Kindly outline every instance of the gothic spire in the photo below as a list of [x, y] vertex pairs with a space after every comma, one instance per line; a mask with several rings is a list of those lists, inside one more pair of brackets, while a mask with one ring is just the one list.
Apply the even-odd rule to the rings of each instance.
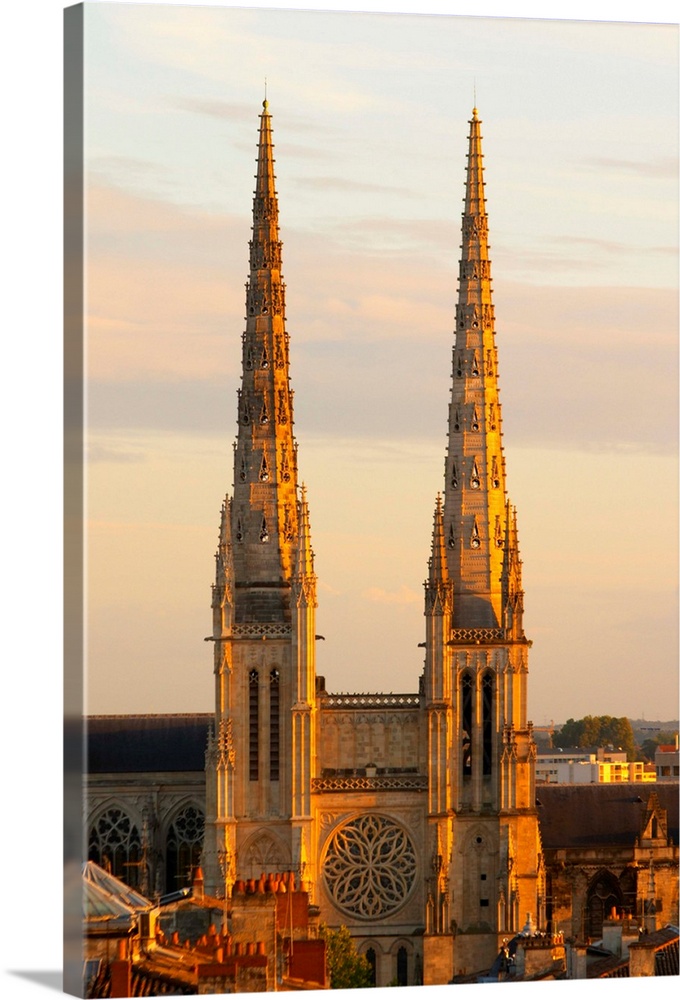
[[499, 394], [486, 208], [484, 190], [481, 123], [475, 107], [470, 122], [467, 174], [462, 222], [462, 240], [450, 410], [444, 503], [444, 525], [449, 569], [454, 591], [453, 627], [502, 628], [503, 606], [501, 575], [506, 532], [505, 469], [501, 432], [501, 411]]
[[295, 576], [298, 580], [314, 578], [314, 555], [311, 545], [311, 534], [309, 512], [305, 483], [301, 487], [301, 494], [299, 502], [299, 521]]
[[246, 327], [243, 337], [242, 374], [238, 400], [238, 429], [234, 458], [234, 496], [232, 504], [232, 528], [234, 569], [237, 582], [237, 621], [285, 620], [289, 614], [289, 585], [294, 566], [297, 538], [297, 460], [293, 426], [293, 396], [289, 380], [289, 341], [285, 326], [285, 289], [281, 271], [281, 243], [279, 239], [278, 204], [275, 182], [271, 116], [265, 99], [260, 120], [256, 183], [254, 195], [249, 278], [246, 287]]
[[433, 527], [432, 552], [429, 567], [429, 583], [448, 582], [448, 572], [446, 562], [446, 550], [444, 538], [444, 532], [443, 515], [441, 495], [437, 494]]
[[451, 586], [448, 573], [442, 502], [441, 495], [437, 494], [435, 507], [432, 540], [432, 551], [429, 563], [428, 578], [425, 583], [426, 605], [426, 613], [433, 614], [442, 614], [451, 610]]
[[305, 603], [316, 608], [316, 577], [314, 567], [314, 555], [311, 543], [311, 535], [309, 510], [304, 483], [301, 488], [301, 495], [298, 505], [298, 530], [294, 573], [292, 582], [293, 586], [293, 599], [295, 603]]
[[503, 625], [509, 637], [517, 639], [523, 638], [523, 616], [524, 594], [522, 587], [522, 562], [520, 558], [517, 527], [517, 515], [516, 508], [511, 507], [509, 500], [506, 506], [506, 534], [504, 546], [503, 568], [501, 581], [502, 585], [504, 614]]

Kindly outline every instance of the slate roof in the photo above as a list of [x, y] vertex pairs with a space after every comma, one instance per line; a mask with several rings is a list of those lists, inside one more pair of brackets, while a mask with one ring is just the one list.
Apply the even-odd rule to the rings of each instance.
[[536, 799], [543, 846], [547, 850], [593, 846], [632, 847], [642, 828], [650, 795], [657, 795], [661, 808], [667, 811], [668, 833], [674, 844], [678, 845], [678, 782], [665, 782], [645, 784], [637, 783], [559, 784], [537, 786]]
[[170, 772], [183, 771], [203, 772], [208, 733], [214, 717], [211, 713], [192, 714], [121, 716], [90, 716], [86, 721], [86, 737], [89, 773], [132, 773], [162, 771]]

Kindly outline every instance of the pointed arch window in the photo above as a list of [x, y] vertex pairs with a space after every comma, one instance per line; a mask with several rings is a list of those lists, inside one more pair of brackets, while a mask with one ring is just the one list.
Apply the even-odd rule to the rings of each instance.
[[263, 398], [263, 403], [260, 415], [260, 424], [267, 424], [269, 421], [269, 413], [267, 405], [266, 397]]
[[452, 488], [457, 489], [459, 485], [457, 469], [455, 463], [452, 468], [451, 478], [451, 482]]
[[476, 351], [473, 355], [472, 364], [472, 377], [479, 377], [480, 373], [479, 362], [478, 357]]
[[483, 677], [482, 684], [482, 769], [483, 775], [488, 776], [492, 774], [493, 744], [493, 716], [494, 694], [494, 675], [490, 672], [486, 672]]
[[476, 407], [474, 407], [472, 415], [471, 426], [472, 431], [478, 431], [480, 426], [478, 413]]
[[470, 544], [473, 549], [479, 549], [481, 546], [481, 541], [480, 537], [479, 530], [476, 518], [475, 517], [473, 525]]
[[171, 892], [190, 884], [193, 870], [200, 864], [204, 835], [204, 813], [200, 808], [191, 805], [184, 808], [169, 827], [166, 843], [166, 891]]
[[619, 882], [615, 875], [607, 869], [598, 873], [592, 881], [588, 889], [585, 916], [586, 923], [585, 932], [590, 938], [595, 939], [601, 937], [603, 928], [603, 921], [609, 917], [613, 908], [620, 912], [623, 902], [623, 898]]
[[[459, 353], [457, 356], [456, 369], [456, 374], [458, 378], [463, 378], [463, 362], [462, 357]], [[462, 327], [463, 323], [461, 322], [460, 326]]]
[[269, 748], [270, 762], [270, 781], [279, 781], [280, 775], [280, 677], [278, 668], [273, 668], [270, 674], [270, 724], [269, 728], [270, 744]]
[[141, 840], [137, 826], [133, 824], [129, 816], [123, 809], [114, 807], [107, 810], [90, 829], [88, 849], [88, 857], [128, 885], [136, 888], [140, 883], [140, 863], [142, 859]]
[[456, 542], [454, 528], [452, 522], [449, 529], [448, 544], [449, 548], [455, 548]]
[[250, 421], [250, 410], [248, 402], [244, 401], [242, 408], [242, 423], [245, 425], [249, 425]]
[[257, 670], [250, 670], [249, 676], [249, 781], [257, 781], [259, 777], [259, 675]]
[[494, 403], [491, 403], [489, 407], [489, 426], [491, 430], [496, 430], [496, 407]]
[[[263, 347], [260, 366], [264, 369], [269, 369], [269, 357], [266, 344], [264, 344]], [[266, 314], [268, 310], [266, 304], [266, 296], [263, 299], [263, 307], [262, 312]]]
[[245, 456], [242, 456], [241, 460], [240, 465], [239, 477], [242, 482], [245, 482], [247, 478], [247, 466]]
[[259, 478], [261, 482], [267, 482], [269, 479], [269, 469], [266, 454], [263, 454], [259, 474]]
[[263, 516], [259, 538], [261, 543], [265, 543], [269, 541], [269, 533], [265, 516]]
[[478, 466], [476, 460], [473, 460], [472, 470], [470, 476], [470, 487], [473, 489], [479, 489], [481, 484], [480, 480], [480, 476]]
[[240, 517], [237, 519], [236, 532], [236, 538], [237, 542], [243, 542], [243, 531], [241, 518]]
[[461, 700], [462, 712], [461, 716], [462, 734], [462, 771], [463, 777], [470, 777], [472, 773], [472, 743], [473, 721], [473, 704], [474, 682], [471, 673], [465, 672], [461, 680]]
[[456, 407], [454, 418], [454, 431], [460, 431], [460, 414], [458, 409]]
[[497, 548], [501, 548], [503, 543], [503, 538], [501, 524], [500, 515], [496, 515], [495, 520], [495, 544]]

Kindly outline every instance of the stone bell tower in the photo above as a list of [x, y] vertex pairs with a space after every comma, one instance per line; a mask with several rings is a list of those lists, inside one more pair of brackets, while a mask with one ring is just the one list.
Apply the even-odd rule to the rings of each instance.
[[522, 929], [528, 912], [539, 926], [543, 926], [543, 878], [534, 784], [535, 746], [527, 716], [528, 641], [523, 630], [523, 595], [515, 510], [507, 500], [495, 329], [479, 117], [474, 108], [470, 127], [448, 435], [443, 502], [437, 497], [428, 579], [425, 584], [426, 645], [425, 682], [429, 761], [428, 819], [430, 864], [424, 965], [431, 970], [432, 982], [445, 982], [456, 973], [489, 967], [503, 939]]
[[306, 495], [298, 486], [297, 446], [293, 433], [293, 397], [289, 375], [289, 339], [285, 325], [285, 289], [282, 272], [270, 113], [266, 99], [261, 113], [249, 274], [246, 290], [246, 326], [242, 338], [242, 373], [238, 399], [238, 428], [234, 451], [234, 491], [222, 504], [212, 603], [215, 687], [215, 730], [206, 755], [207, 805], [204, 863], [207, 891], [228, 894], [235, 878], [259, 877], [261, 873], [295, 869], [308, 880], [312, 875], [310, 783], [316, 772], [315, 631], [316, 585]]

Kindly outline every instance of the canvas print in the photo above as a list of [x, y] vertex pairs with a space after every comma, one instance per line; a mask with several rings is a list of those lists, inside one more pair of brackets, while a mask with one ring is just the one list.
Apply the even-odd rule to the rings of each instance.
[[67, 684], [66, 988], [90, 998], [668, 976], [678, 972], [677, 470], [677, 26], [86, 2], [67, 16], [72, 207], [82, 184], [83, 229], [73, 228], [67, 323]]

